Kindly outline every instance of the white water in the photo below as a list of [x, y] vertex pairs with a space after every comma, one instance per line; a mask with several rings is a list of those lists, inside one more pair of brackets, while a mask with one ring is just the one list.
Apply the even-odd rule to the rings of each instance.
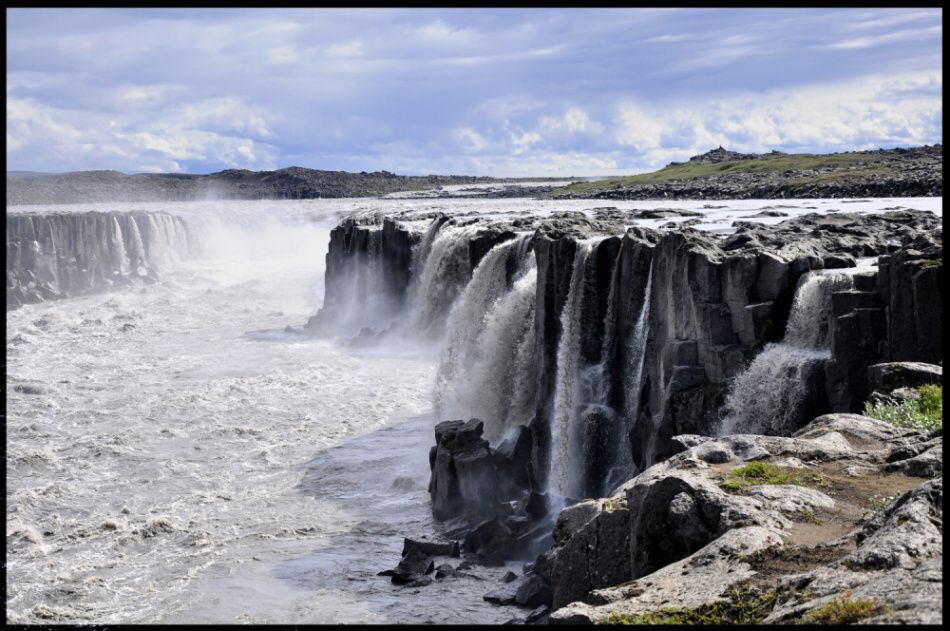
[[832, 293], [853, 288], [853, 274], [871, 269], [865, 266], [845, 269], [821, 270], [806, 273], [799, 279], [783, 342], [769, 344], [755, 357], [747, 369], [735, 377], [725, 401], [719, 436], [739, 433], [772, 434], [782, 431], [795, 416], [801, 404], [807, 395], [810, 375], [821, 368], [831, 355], [829, 344], [829, 312]]
[[[485, 437], [495, 444], [518, 425], [528, 423], [534, 415], [534, 318], [537, 272], [534, 254], [522, 255], [528, 239], [520, 238], [499, 244], [485, 255], [450, 313], [446, 345], [442, 353], [436, 381], [435, 404], [440, 418], [479, 418], [484, 422]], [[511, 256], [522, 262], [510, 289], [506, 285], [506, 264]]]
[[439, 348], [444, 341], [446, 321], [453, 304], [465, 287], [469, 270], [469, 254], [467, 237], [477, 232], [477, 226], [472, 224], [461, 226], [446, 224], [436, 233], [430, 247], [423, 241], [423, 257], [420, 261], [421, 271], [410, 290], [410, 306], [409, 319], [410, 329], [420, 343]]
[[[309, 201], [166, 204], [110, 204], [14, 208], [13, 212], [161, 210], [188, 217], [202, 236], [202, 259], [179, 261], [173, 227], [149, 230], [151, 262], [163, 275], [159, 284], [21, 308], [7, 313], [7, 623], [24, 624], [241, 623], [500, 623], [518, 614], [480, 600], [510, 568], [478, 568], [485, 582], [468, 579], [430, 585], [411, 595], [375, 573], [396, 565], [404, 536], [436, 536], [426, 489], [433, 424], [431, 390], [437, 367], [434, 354], [390, 348], [357, 352], [283, 331], [307, 322], [323, 301], [322, 277], [329, 231], [341, 215], [367, 209], [512, 216], [590, 209], [590, 201], [476, 200], [439, 201], [313, 200]], [[537, 271], [532, 264], [487, 313], [480, 368], [458, 395], [509, 385], [522, 396], [509, 409], [533, 410], [533, 338], [523, 326], [532, 319]], [[439, 265], [421, 286], [425, 295], [438, 299], [438, 308], [419, 313], [419, 322], [439, 327], [462, 287], [449, 286], [449, 267]], [[566, 418], [577, 379], [577, 352], [565, 343], [558, 376], [560, 418]], [[711, 229], [729, 233], [729, 223], [769, 203], [744, 199], [708, 213]], [[895, 204], [940, 211], [940, 199], [874, 200], [851, 210], [876, 212]], [[795, 200], [788, 214], [835, 208], [841, 200]], [[646, 207], [702, 208], [688, 202], [616, 202], [622, 210]], [[575, 451], [583, 439], [562, 430], [559, 446]], [[452, 257], [448, 238], [437, 251], [434, 232], [429, 257]], [[570, 492], [570, 462], [563, 459], [562, 488]], [[566, 329], [580, 302], [576, 298], [561, 320]], [[499, 431], [528, 417], [508, 413]], [[168, 221], [149, 216], [153, 229]]]
[[582, 379], [578, 379], [580, 368], [580, 333], [586, 261], [593, 247], [589, 242], [578, 247], [575, 257], [569, 292], [561, 316], [561, 332], [557, 356], [557, 375], [551, 431], [551, 450], [548, 489], [563, 497], [577, 497], [583, 494], [583, 429], [575, 420], [582, 397]]
[[330, 229], [353, 202], [312, 201], [158, 205], [110, 205], [107, 209], [155, 208], [189, 216], [204, 236], [202, 258], [169, 265], [158, 284], [25, 307], [7, 313], [7, 623], [230, 623], [503, 622], [515, 614], [480, 600], [509, 568], [478, 569], [487, 582], [466, 579], [431, 585], [422, 595], [410, 597], [375, 572], [396, 566], [404, 536], [437, 536], [428, 502], [428, 447], [432, 440], [431, 389], [437, 363], [430, 356], [348, 352], [327, 342], [283, 332], [306, 321], [322, 303], [322, 273]]

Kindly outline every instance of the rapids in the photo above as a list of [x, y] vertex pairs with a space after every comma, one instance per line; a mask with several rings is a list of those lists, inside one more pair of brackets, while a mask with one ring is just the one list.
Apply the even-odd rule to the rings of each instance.
[[[353, 313], [344, 336], [318, 339], [303, 335], [303, 324], [322, 307], [329, 232], [345, 215], [375, 211], [513, 218], [568, 210], [592, 212], [590, 201], [486, 200], [415, 200], [385, 199], [115, 204], [7, 208], [9, 215], [105, 211], [165, 213], [186, 219], [200, 241], [197, 256], [177, 256], [177, 243], [149, 241], [172, 230], [115, 234], [121, 273], [134, 273], [150, 250], [157, 282], [7, 310], [6, 420], [7, 438], [7, 623], [18, 624], [250, 623], [501, 623], [525, 612], [488, 604], [480, 598], [520, 564], [474, 570], [482, 577], [438, 581], [411, 594], [375, 573], [397, 565], [403, 537], [439, 537], [428, 494], [428, 452], [435, 423], [448, 418], [491, 418], [486, 433], [494, 442], [535, 413], [535, 292], [539, 282], [535, 257], [520, 237], [495, 246], [469, 278], [457, 236], [473, 229], [463, 224], [441, 227], [421, 220], [406, 313]], [[564, 495], [580, 494], [587, 474], [572, 464], [604, 436], [592, 436], [584, 425], [591, 418], [601, 426], [635, 422], [647, 340], [652, 279], [627, 340], [605, 325], [598, 357], [583, 359], [577, 337], [591, 325], [582, 316], [588, 259], [596, 243], [579, 246], [561, 324], [553, 431], [552, 488]], [[762, 200], [739, 200], [719, 211], [688, 202], [649, 202], [655, 208], [701, 208], [707, 217], [697, 228], [729, 233], [731, 222], [761, 208]], [[346, 345], [362, 325], [386, 327], [401, 318], [404, 332], [369, 349]], [[602, 379], [616, 348], [626, 348], [621, 384], [634, 395], [607, 392]], [[836, 200], [795, 200], [782, 207], [791, 215], [832, 208]], [[607, 455], [616, 466], [603, 484], [616, 485], [630, 468], [624, 447]], [[873, 200], [858, 211], [877, 212], [900, 200]], [[827, 353], [821, 339], [800, 344], [804, 353]], [[608, 321], [615, 311], [613, 279], [605, 300]], [[667, 229], [665, 219], [636, 222], [645, 227]], [[816, 308], [817, 291], [795, 313]], [[797, 340], [793, 320], [783, 353]]]

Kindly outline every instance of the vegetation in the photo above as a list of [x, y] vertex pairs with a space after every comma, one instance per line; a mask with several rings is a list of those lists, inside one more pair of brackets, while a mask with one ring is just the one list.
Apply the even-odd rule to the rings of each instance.
[[900, 490], [894, 494], [887, 496], [875, 495], [869, 499], [872, 511], [875, 513], [881, 512], [888, 505], [895, 500], [901, 495]]
[[803, 153], [771, 156], [767, 155], [755, 159], [739, 160], [707, 164], [690, 163], [672, 164], [655, 172], [623, 177], [617, 179], [578, 183], [560, 190], [567, 192], [578, 192], [587, 189], [597, 189], [613, 187], [628, 187], [637, 185], [661, 183], [671, 180], [687, 180], [712, 177], [735, 173], [770, 173], [781, 174], [787, 171], [798, 171], [822, 169], [848, 169], [843, 172], [816, 174], [808, 180], [812, 181], [869, 175], [873, 173], [883, 172], [881, 163], [890, 158], [883, 154], [860, 153], [820, 155]]
[[841, 624], [849, 624], [891, 611], [892, 608], [873, 599], [851, 599], [851, 591], [836, 598], [831, 602], [814, 611], [810, 612], [806, 617], [807, 622], [836, 625]]
[[697, 608], [667, 608], [634, 616], [627, 614], [614, 613], [599, 624], [644, 625], [686, 625], [759, 624], [774, 608], [777, 593], [773, 591], [761, 595], [757, 590], [746, 587], [732, 591], [729, 600], [708, 604], [704, 604]]
[[783, 485], [788, 484], [802, 486], [818, 486], [824, 484], [824, 479], [818, 474], [799, 469], [791, 470], [758, 461], [754, 461], [732, 471], [719, 486], [727, 491], [738, 491], [747, 486], [756, 485]]
[[883, 403], [874, 404], [866, 403], [864, 412], [865, 416], [885, 421], [896, 427], [932, 431], [942, 428], [942, 386], [931, 384], [917, 388], [918, 398], [891, 405]]

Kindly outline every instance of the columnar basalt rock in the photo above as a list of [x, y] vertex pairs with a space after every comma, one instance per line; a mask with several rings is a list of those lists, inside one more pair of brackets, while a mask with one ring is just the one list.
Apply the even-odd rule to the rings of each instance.
[[[672, 436], [684, 432], [714, 434], [727, 385], [765, 345], [783, 339], [799, 279], [809, 271], [852, 268], [859, 257], [882, 255], [879, 270], [854, 274], [853, 288], [834, 297], [829, 310], [830, 354], [822, 370], [809, 372], [809, 395], [778, 433], [790, 434], [819, 413], [857, 411], [867, 395], [867, 367], [898, 353], [932, 357], [940, 344], [942, 305], [938, 286], [942, 256], [940, 219], [931, 213], [895, 211], [876, 216], [852, 213], [810, 214], [773, 225], [739, 222], [733, 235], [725, 238], [687, 228], [665, 233], [633, 227], [623, 232], [623, 218], [605, 211], [592, 218], [575, 212], [505, 221], [432, 217], [426, 222], [410, 215], [386, 217], [377, 214], [347, 220], [331, 235], [325, 308], [310, 322], [314, 330], [330, 330], [343, 320], [352, 325], [360, 320], [344, 314], [383, 313], [368, 307], [382, 300], [389, 308], [388, 318], [358, 325], [383, 329], [405, 312], [412, 282], [425, 270], [412, 268], [412, 253], [427, 229], [445, 230], [465, 224], [472, 228], [458, 231], [470, 268], [455, 281], [463, 284], [491, 247], [514, 238], [516, 230], [534, 230], [529, 249], [537, 265], [534, 317], [534, 364], [537, 377], [533, 384], [534, 417], [517, 420], [531, 432], [531, 477], [538, 490], [548, 487], [559, 348], [564, 340], [563, 318], [580, 246], [590, 249], [583, 262], [584, 301], [578, 308], [584, 325], [577, 330], [578, 361], [582, 366], [601, 364], [602, 406], [614, 411], [625, 426], [630, 472], [641, 471], [673, 452]], [[593, 407], [580, 413], [592, 424], [584, 440], [583, 484], [588, 495], [605, 492], [605, 427], [617, 421]], [[630, 343], [645, 303], [650, 306], [642, 324], [646, 337], [637, 350]], [[926, 330], [937, 343], [925, 348]], [[636, 384], [628, 383], [633, 372], [640, 376]]]

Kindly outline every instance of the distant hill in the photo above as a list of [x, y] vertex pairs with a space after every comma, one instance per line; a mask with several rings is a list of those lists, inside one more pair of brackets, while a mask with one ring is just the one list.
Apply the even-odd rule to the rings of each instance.
[[26, 171], [7, 171], [7, 176], [29, 177], [34, 176], [39, 176], [54, 175], [55, 173], [48, 172]]
[[[450, 185], [485, 184], [498, 183], [503, 185], [524, 181], [529, 178], [510, 179], [452, 175], [400, 176], [386, 171], [354, 173], [291, 167], [272, 171], [255, 171], [231, 169], [206, 175], [178, 174], [124, 174], [113, 170], [84, 171], [45, 175], [41, 177], [24, 177], [24, 172], [7, 172], [7, 205], [109, 202], [186, 201], [213, 199], [302, 199], [356, 197], [373, 197], [395, 192], [431, 190]], [[563, 184], [564, 178], [530, 178], [531, 180], [558, 182], [542, 188], [545, 192]]]
[[942, 196], [942, 144], [931, 146], [826, 154], [787, 154], [775, 151], [765, 154], [744, 154], [719, 148], [691, 158], [688, 162], [674, 162], [656, 172], [592, 182], [581, 182], [552, 192], [548, 196], [561, 199], [767, 199], [782, 198]]
[[[497, 178], [457, 175], [400, 176], [386, 171], [353, 173], [292, 167], [271, 171], [227, 170], [206, 175], [178, 174], [125, 174], [111, 170], [87, 171], [53, 174], [25, 171], [7, 172], [7, 205], [111, 202], [185, 201], [215, 199], [302, 199], [356, 197], [375, 197], [398, 192], [437, 192], [437, 197], [471, 196], [490, 197], [535, 196], [559, 199], [702, 199], [942, 196], [942, 145], [827, 154], [787, 154], [775, 151], [764, 154], [744, 154], [719, 147], [682, 163], [674, 162], [656, 172], [618, 178], [581, 181], [559, 189], [565, 178]], [[476, 191], [458, 186], [494, 184]], [[538, 183], [532, 187], [515, 186], [526, 181]]]

